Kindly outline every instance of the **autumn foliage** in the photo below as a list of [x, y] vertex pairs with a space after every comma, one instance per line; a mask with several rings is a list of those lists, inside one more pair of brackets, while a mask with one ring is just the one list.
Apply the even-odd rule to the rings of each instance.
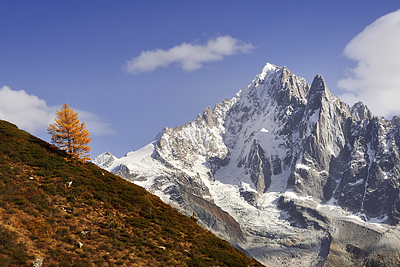
[[88, 153], [92, 150], [88, 145], [92, 140], [88, 131], [85, 126], [84, 122], [80, 123], [78, 117], [78, 113], [74, 112], [67, 104], [64, 104], [61, 110], [56, 112], [56, 116], [55, 123], [49, 125], [47, 129], [48, 132], [51, 136], [52, 143], [61, 149], [66, 151], [70, 156], [84, 160], [90, 160]]

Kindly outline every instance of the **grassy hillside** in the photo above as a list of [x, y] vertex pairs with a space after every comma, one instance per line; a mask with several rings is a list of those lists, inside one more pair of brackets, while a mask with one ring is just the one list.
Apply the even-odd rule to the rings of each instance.
[[53, 146], [21, 130], [9, 123], [0, 120], [0, 266], [28, 266], [36, 259], [43, 259], [43, 266], [261, 266], [257, 261], [248, 258], [241, 252], [197, 225], [194, 219], [182, 215], [143, 189], [99, 168], [93, 164], [74, 161], [66, 161], [66, 154]]

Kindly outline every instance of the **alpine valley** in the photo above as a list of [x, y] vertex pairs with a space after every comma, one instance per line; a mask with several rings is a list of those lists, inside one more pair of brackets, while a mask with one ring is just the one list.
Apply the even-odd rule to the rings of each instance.
[[244, 88], [233, 97], [215, 105], [214, 109], [208, 107], [192, 121], [181, 127], [166, 128], [148, 145], [121, 158], [117, 158], [108, 152], [102, 153], [94, 160], [95, 164], [136, 184], [141, 186], [184, 214], [197, 217], [199, 224], [243, 251], [266, 266], [400, 266], [400, 118], [394, 116], [391, 120], [375, 117], [361, 101], [350, 107], [330, 93], [321, 75], [317, 75], [310, 85], [302, 78], [296, 76], [285, 67], [280, 67], [267, 63], [260, 73]]

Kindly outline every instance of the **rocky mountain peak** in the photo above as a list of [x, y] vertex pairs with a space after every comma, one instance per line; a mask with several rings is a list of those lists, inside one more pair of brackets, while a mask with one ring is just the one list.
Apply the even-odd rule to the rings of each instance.
[[253, 81], [255, 80], [260, 83], [266, 80], [266, 76], [267, 78], [271, 73], [275, 73], [281, 69], [282, 68], [275, 65], [271, 64], [267, 62], [263, 68], [262, 68], [261, 72], [257, 75], [256, 76]]
[[372, 119], [372, 114], [366, 105], [361, 102], [357, 102], [352, 106], [351, 111], [352, 116], [354, 116], [356, 120]]
[[116, 158], [111, 152], [107, 151], [105, 152], [103, 152], [94, 159], [93, 162], [95, 164], [102, 168], [107, 168], [112, 165]]
[[235, 99], [247, 98], [249, 102], [260, 104], [266, 97], [267, 99], [271, 92], [271, 85], [279, 85], [280, 77], [282, 72], [282, 68], [277, 66], [267, 63], [263, 68], [260, 73], [255, 76], [250, 84], [245, 88], [239, 91], [236, 95]]
[[[136, 161], [131, 163], [128, 157], [114, 160], [111, 166], [107, 162], [113, 158], [106, 154], [97, 163], [118, 174], [126, 173], [126, 177], [156, 194], [184, 213], [196, 213], [201, 224], [232, 242], [240, 242], [247, 252], [269, 266], [273, 266], [288, 249], [303, 259], [313, 259], [311, 266], [319, 266], [326, 258], [333, 235], [347, 231], [339, 227], [347, 217], [339, 209], [344, 208], [365, 221], [395, 224], [400, 223], [400, 196], [399, 191], [400, 167], [400, 118], [394, 117], [391, 121], [376, 119], [364, 104], [358, 102], [351, 108], [330, 93], [322, 75], [316, 75], [310, 86], [303, 78], [298, 77], [285, 67], [280, 67], [267, 63], [251, 82], [231, 99], [226, 99], [212, 108], [208, 107], [192, 121], [183, 126], [164, 130], [154, 143], [142, 152], [147, 151], [143, 157], [131, 155]], [[310, 242], [305, 250], [298, 249], [302, 246], [288, 246], [292, 241], [310, 234]], [[317, 206], [331, 204], [334, 211], [324, 214]], [[260, 245], [259, 241], [281, 250], [272, 257], [267, 245]], [[357, 229], [361, 231], [369, 226], [352, 221]], [[331, 219], [339, 221], [338, 225], [330, 225]], [[280, 208], [287, 210], [289, 215], [284, 213]], [[317, 234], [311, 231], [323, 229]], [[227, 213], [222, 216], [221, 210]]]
[[283, 67], [281, 71], [280, 82], [281, 86], [276, 93], [276, 100], [279, 105], [293, 105], [304, 104], [307, 102], [307, 98], [309, 93], [309, 87], [305, 80], [305, 79], [295, 76], [290, 70], [285, 67]]
[[320, 108], [322, 103], [321, 102], [324, 98], [328, 100], [332, 99], [333, 97], [329, 91], [323, 78], [322, 75], [316, 75], [311, 85], [308, 98], [308, 104], [309, 108], [311, 108], [315, 109]]
[[314, 78], [311, 85], [310, 92], [321, 92], [326, 90], [326, 85], [322, 75], [318, 74], [314, 77]]
[[233, 105], [227, 114], [231, 114], [242, 110], [244, 117], [248, 117], [255, 112], [256, 113], [267, 110], [276, 105], [284, 109], [288, 108], [290, 112], [298, 106], [301, 105], [306, 105], [310, 87], [303, 78], [298, 77], [285, 67], [280, 67], [267, 63], [259, 74], [257, 74], [250, 84], [246, 87], [238, 92], [232, 100]]

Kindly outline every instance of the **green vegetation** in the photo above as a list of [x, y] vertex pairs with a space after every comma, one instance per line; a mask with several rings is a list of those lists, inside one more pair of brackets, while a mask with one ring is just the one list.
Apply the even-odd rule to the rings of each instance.
[[91, 163], [84, 163], [78, 160], [68, 158], [66, 153], [4, 121], [0, 122], [0, 266], [28, 266], [37, 258], [43, 259], [43, 266], [261, 266], [257, 261], [248, 258], [242, 253], [196, 224], [196, 219], [184, 216], [143, 189], [99, 168]]

